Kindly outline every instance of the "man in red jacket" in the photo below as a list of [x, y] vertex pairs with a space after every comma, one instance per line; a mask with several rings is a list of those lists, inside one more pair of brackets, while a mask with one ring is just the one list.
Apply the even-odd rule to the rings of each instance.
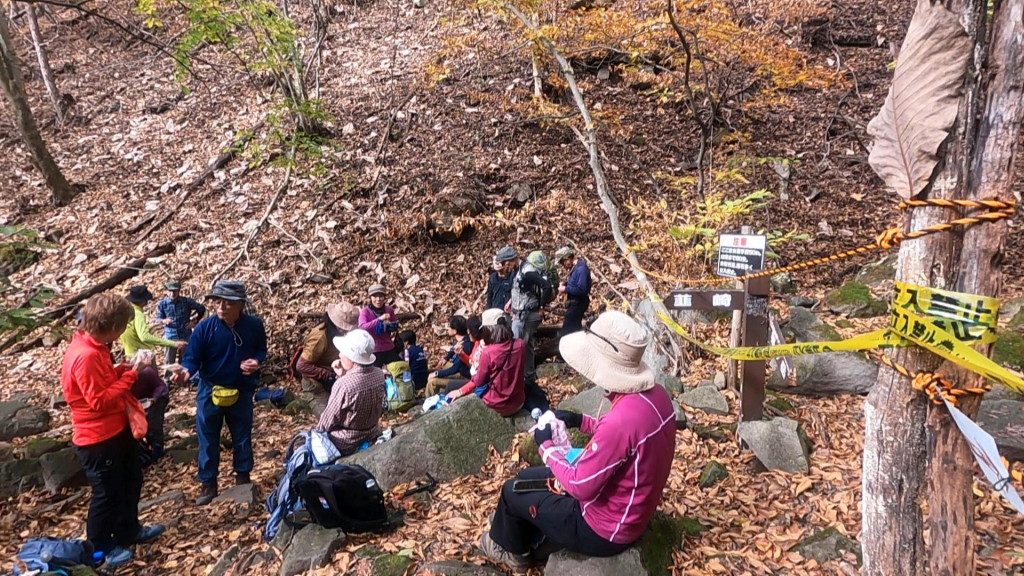
[[133, 436], [128, 419], [125, 401], [138, 375], [126, 365], [113, 366], [108, 346], [123, 333], [134, 312], [130, 304], [123, 298], [110, 294], [99, 294], [89, 299], [82, 311], [82, 320], [63, 358], [61, 385], [70, 410], [73, 430], [72, 440], [92, 490], [92, 494], [87, 522], [87, 536], [97, 551], [103, 552], [108, 566], [112, 568], [130, 561], [133, 555], [130, 545], [153, 540], [165, 530], [163, 525], [142, 526], [138, 519], [138, 506], [143, 479], [140, 457], [140, 446]]
[[[487, 556], [516, 570], [524, 569], [540, 554], [530, 554], [541, 547], [548, 552], [562, 548], [589, 556], [606, 557], [622, 553], [641, 537], [657, 508], [672, 465], [675, 445], [675, 410], [665, 389], [655, 384], [654, 376], [641, 360], [650, 338], [645, 329], [623, 313], [613, 311], [602, 314], [591, 327], [562, 338], [558, 347], [564, 359], [574, 369], [607, 392], [610, 409], [600, 419], [565, 411], [554, 411], [555, 420], [533, 431], [540, 454], [547, 466], [525, 469], [516, 479], [505, 482], [489, 532], [482, 536], [481, 547]], [[566, 447], [552, 440], [564, 436], [566, 427], [577, 427], [593, 437], [578, 458], [569, 463]], [[528, 487], [516, 481], [532, 481]]]

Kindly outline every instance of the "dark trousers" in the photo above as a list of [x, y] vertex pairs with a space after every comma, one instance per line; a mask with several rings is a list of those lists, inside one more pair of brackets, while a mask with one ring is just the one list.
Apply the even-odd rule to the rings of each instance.
[[84, 470], [92, 491], [87, 521], [87, 537], [96, 549], [106, 553], [118, 546], [125, 547], [133, 544], [141, 528], [138, 518], [138, 507], [143, 479], [140, 457], [140, 445], [133, 437], [130, 427], [126, 427], [114, 437], [92, 445], [76, 447], [76, 452]]
[[237, 473], [249, 473], [253, 468], [254, 464], [252, 443], [253, 401], [253, 389], [241, 390], [237, 402], [228, 408], [214, 405], [212, 399], [212, 385], [201, 381], [197, 398], [196, 427], [199, 441], [198, 474], [199, 481], [204, 484], [212, 484], [217, 481], [220, 457], [220, 436], [223, 425], [226, 421], [231, 436], [232, 448], [233, 470]]
[[[569, 496], [557, 495], [549, 491], [523, 492], [518, 493], [513, 491], [514, 480], [508, 480], [502, 487], [499, 501], [490, 530], [491, 539], [509, 553], [525, 555], [546, 540], [544, 547], [549, 550], [560, 548], [588, 556], [603, 557], [614, 556], [629, 548], [632, 544], [617, 544], [604, 539], [593, 531], [583, 517], [579, 501]], [[530, 467], [518, 473], [517, 480], [547, 479], [553, 476], [548, 467]]]
[[403, 360], [397, 350], [393, 349], [382, 352], [375, 352], [375, 358], [374, 367], [383, 368], [388, 364]]
[[455, 379], [449, 381], [444, 391], [444, 394], [448, 394], [456, 390], [461, 388], [466, 385], [470, 381], [467, 379]]
[[571, 334], [582, 330], [582, 322], [590, 303], [589, 296], [583, 296], [579, 297], [569, 297], [567, 301], [566, 312], [560, 336]]
[[148, 431], [146, 437], [146, 442], [154, 449], [159, 449], [161, 454], [164, 443], [164, 423], [166, 410], [169, 402], [169, 395], [166, 394], [153, 401], [149, 408], [146, 412], [148, 424]]

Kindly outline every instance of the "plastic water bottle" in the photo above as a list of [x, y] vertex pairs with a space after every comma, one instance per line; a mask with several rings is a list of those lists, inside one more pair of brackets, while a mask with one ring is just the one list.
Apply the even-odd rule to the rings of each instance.
[[102, 551], [97, 551], [93, 553], [92, 558], [93, 566], [98, 566], [102, 565], [105, 559], [104, 552]]
[[531, 416], [535, 421], [539, 420], [543, 413], [540, 409], [541, 408], [534, 407], [531, 412]]
[[412, 381], [412, 377], [411, 372], [407, 370], [408, 371], [403, 371], [402, 376], [403, 383], [408, 384]]

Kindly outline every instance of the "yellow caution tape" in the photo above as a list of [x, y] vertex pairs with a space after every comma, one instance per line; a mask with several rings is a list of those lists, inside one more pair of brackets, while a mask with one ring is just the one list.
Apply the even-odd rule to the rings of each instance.
[[1001, 367], [971, 346], [995, 342], [999, 300], [995, 298], [923, 287], [896, 281], [889, 328], [838, 341], [814, 342], [752, 347], [719, 347], [706, 344], [695, 339], [670, 317], [660, 312], [658, 316], [668, 327], [687, 341], [710, 353], [736, 360], [762, 360], [776, 357], [833, 352], [850, 352], [900, 347], [916, 344], [962, 367], [1024, 393], [1024, 381], [1019, 374]]

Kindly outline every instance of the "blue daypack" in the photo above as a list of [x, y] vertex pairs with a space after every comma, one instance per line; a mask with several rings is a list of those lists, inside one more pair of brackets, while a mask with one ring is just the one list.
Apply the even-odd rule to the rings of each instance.
[[20, 576], [19, 565], [31, 572], [37, 570], [45, 572], [82, 565], [92, 567], [94, 549], [91, 543], [81, 540], [68, 540], [45, 537], [30, 539], [24, 543], [17, 554], [14, 569], [15, 576]]
[[284, 407], [284, 400], [286, 396], [286, 390], [279, 388], [275, 388], [261, 387], [255, 392], [254, 401], [257, 402], [264, 400], [269, 400], [273, 403], [275, 407], [280, 408]]
[[280, 528], [280, 524], [283, 520], [290, 525], [296, 525], [303, 524], [294, 521], [295, 513], [303, 508], [303, 503], [297, 492], [293, 488], [293, 482], [305, 473], [315, 465], [309, 432], [299, 432], [289, 443], [285, 459], [285, 470], [279, 480], [277, 489], [268, 496], [265, 504], [270, 516], [265, 527], [263, 535], [266, 541], [272, 540]]

